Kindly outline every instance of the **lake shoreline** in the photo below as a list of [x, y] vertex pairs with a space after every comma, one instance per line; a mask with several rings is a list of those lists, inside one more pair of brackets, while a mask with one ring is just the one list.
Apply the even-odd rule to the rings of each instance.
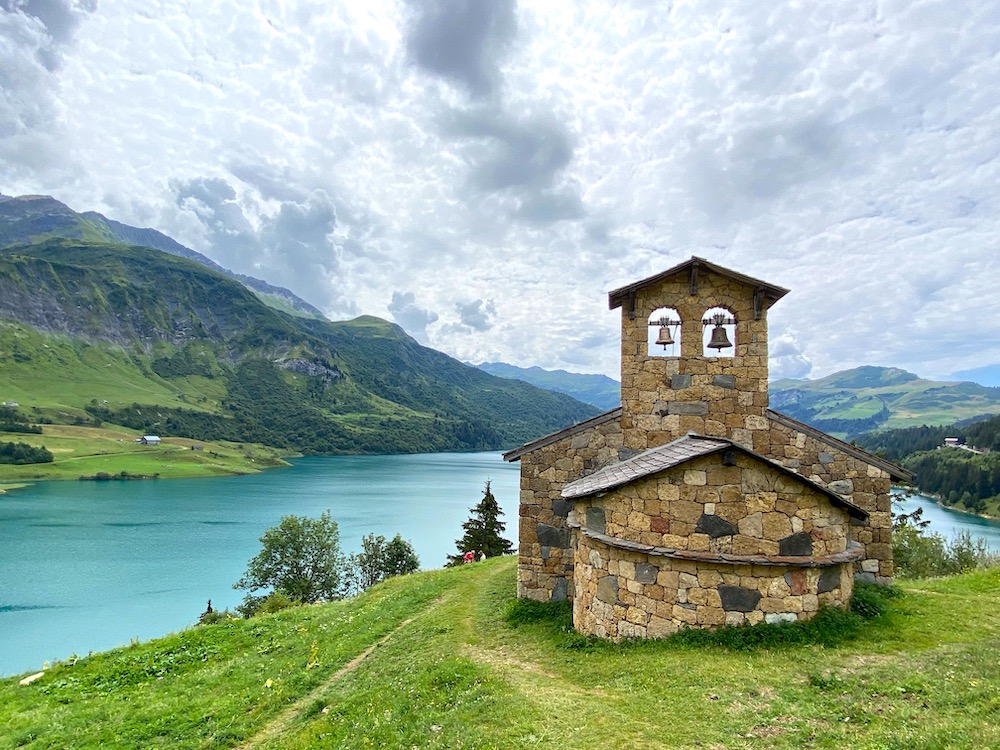
[[328, 510], [338, 525], [341, 549], [345, 554], [360, 551], [364, 535], [401, 536], [413, 545], [423, 569], [441, 567], [453, 552], [472, 507], [481, 500], [487, 480], [503, 510], [507, 539], [518, 538], [519, 467], [504, 461], [500, 452], [442, 453], [379, 456], [298, 457], [285, 470], [165, 481], [41, 482], [0, 496], [0, 578], [4, 583], [0, 604], [0, 675], [40, 669], [43, 663], [145, 640], [188, 627], [197, 620], [209, 598], [217, 610], [234, 609], [244, 594], [231, 588], [260, 549], [260, 536], [287, 515], [315, 517]]
[[1000, 521], [1000, 516], [994, 516], [986, 514], [976, 513], [967, 509], [944, 504], [941, 497], [935, 493], [928, 492], [917, 489], [913, 489], [909, 490], [901, 487], [893, 487], [901, 493], [911, 493], [906, 496], [911, 497], [915, 495], [926, 498], [932, 501], [936, 506], [946, 510], [964, 514], [965, 515], [990, 521]]

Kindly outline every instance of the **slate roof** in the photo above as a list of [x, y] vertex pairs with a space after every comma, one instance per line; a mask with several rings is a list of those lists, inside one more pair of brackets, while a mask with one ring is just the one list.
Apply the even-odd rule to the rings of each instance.
[[683, 464], [696, 458], [727, 450], [736, 450], [766, 464], [785, 475], [790, 476], [826, 496], [833, 504], [846, 509], [854, 517], [862, 520], [868, 518], [868, 513], [829, 489], [765, 457], [724, 438], [709, 437], [691, 433], [670, 443], [647, 450], [636, 456], [608, 466], [592, 474], [566, 484], [560, 495], [565, 499], [576, 499], [602, 493]]
[[560, 496], [566, 499], [588, 496], [614, 488], [668, 469], [693, 459], [732, 447], [732, 443], [727, 440], [708, 438], [690, 434], [670, 443], [647, 450], [629, 459], [610, 465], [591, 474], [564, 486]]

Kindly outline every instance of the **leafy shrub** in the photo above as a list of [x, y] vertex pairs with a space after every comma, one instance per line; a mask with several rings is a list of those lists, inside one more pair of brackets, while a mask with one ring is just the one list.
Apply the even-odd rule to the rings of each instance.
[[356, 591], [364, 590], [393, 576], [409, 574], [419, 570], [419, 559], [411, 544], [397, 533], [392, 540], [386, 541], [384, 536], [371, 533], [362, 538], [362, 552], [349, 555], [347, 576], [351, 582], [349, 588]]
[[338, 525], [331, 518], [329, 511], [324, 511], [319, 518], [290, 515], [282, 517], [279, 525], [268, 529], [260, 538], [262, 550], [249, 561], [246, 572], [232, 587], [249, 591], [248, 602], [255, 591], [271, 589], [284, 595], [287, 600], [306, 603], [343, 598], [348, 584], [347, 575], [348, 561], [341, 552]]
[[243, 617], [248, 619], [260, 615], [270, 614], [302, 604], [291, 598], [285, 593], [281, 591], [276, 591], [263, 596], [246, 595], [242, 603], [235, 608]]
[[37, 448], [25, 443], [0, 442], [0, 463], [19, 465], [53, 462], [53, 454], [43, 446]]
[[896, 526], [893, 531], [894, 571], [899, 578], [920, 578], [952, 575], [980, 568], [991, 567], [1000, 564], [1000, 555], [990, 552], [984, 539], [972, 537], [970, 532], [966, 531], [960, 533], [950, 540], [937, 533], [929, 533], [910, 524], [903, 523]]
[[865, 619], [877, 619], [888, 612], [890, 600], [901, 596], [900, 590], [894, 587], [860, 582], [856, 582], [854, 591], [850, 606], [851, 611]]
[[225, 610], [216, 610], [204, 612], [199, 619], [198, 624], [203, 625], [208, 625], [231, 621], [239, 618], [227, 609]]

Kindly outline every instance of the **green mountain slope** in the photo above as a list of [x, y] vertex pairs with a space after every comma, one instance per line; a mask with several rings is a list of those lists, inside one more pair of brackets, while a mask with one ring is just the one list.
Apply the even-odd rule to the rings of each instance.
[[255, 278], [229, 271], [202, 254], [184, 246], [165, 234], [152, 229], [134, 227], [111, 220], [96, 212], [77, 213], [64, 204], [48, 196], [31, 195], [15, 197], [0, 196], [0, 247], [33, 244], [58, 238], [150, 247], [174, 255], [186, 258], [238, 281], [256, 294], [268, 305], [294, 314], [325, 319], [320, 311], [288, 290]]
[[776, 410], [837, 436], [850, 438], [872, 430], [926, 425], [943, 425], [987, 414], [1000, 414], [1000, 388], [990, 388], [967, 382], [951, 383], [925, 380], [901, 369], [866, 366], [836, 373], [814, 381], [785, 379], [770, 383], [770, 406]]
[[309, 453], [498, 449], [509, 447], [592, 416], [597, 411], [566, 396], [493, 377], [418, 344], [398, 327], [373, 317], [338, 323], [286, 314], [267, 306], [244, 286], [197, 263], [148, 248], [55, 238], [41, 243], [0, 248], [0, 400], [15, 400], [39, 419], [105, 421], [143, 431], [193, 438], [257, 442]]
[[546, 370], [539, 367], [522, 368], [499, 362], [476, 364], [477, 368], [496, 376], [524, 381], [539, 387], [569, 395], [582, 402], [591, 404], [603, 411], [609, 411], [619, 406], [621, 401], [619, 382], [602, 375], [591, 375], [572, 373], [562, 370]]

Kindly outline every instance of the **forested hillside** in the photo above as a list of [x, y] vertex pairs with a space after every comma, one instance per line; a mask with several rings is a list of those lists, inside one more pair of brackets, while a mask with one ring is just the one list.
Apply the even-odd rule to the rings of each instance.
[[487, 374], [419, 344], [399, 327], [371, 316], [341, 323], [289, 315], [265, 305], [244, 286], [197, 263], [148, 248], [77, 240], [58, 239], [0, 250], [0, 368], [0, 401], [18, 401], [27, 420], [81, 423], [112, 422], [143, 432], [194, 438], [257, 442], [306, 453], [391, 452], [498, 449], [510, 447], [597, 414], [597, 410], [569, 397]]
[[[914, 482], [922, 491], [939, 496], [944, 504], [981, 514], [1000, 516], [1000, 416], [984, 420], [941, 427], [925, 426], [867, 434], [858, 438], [859, 444], [905, 466], [915, 474]], [[944, 447], [946, 438], [957, 438], [964, 447]]]

